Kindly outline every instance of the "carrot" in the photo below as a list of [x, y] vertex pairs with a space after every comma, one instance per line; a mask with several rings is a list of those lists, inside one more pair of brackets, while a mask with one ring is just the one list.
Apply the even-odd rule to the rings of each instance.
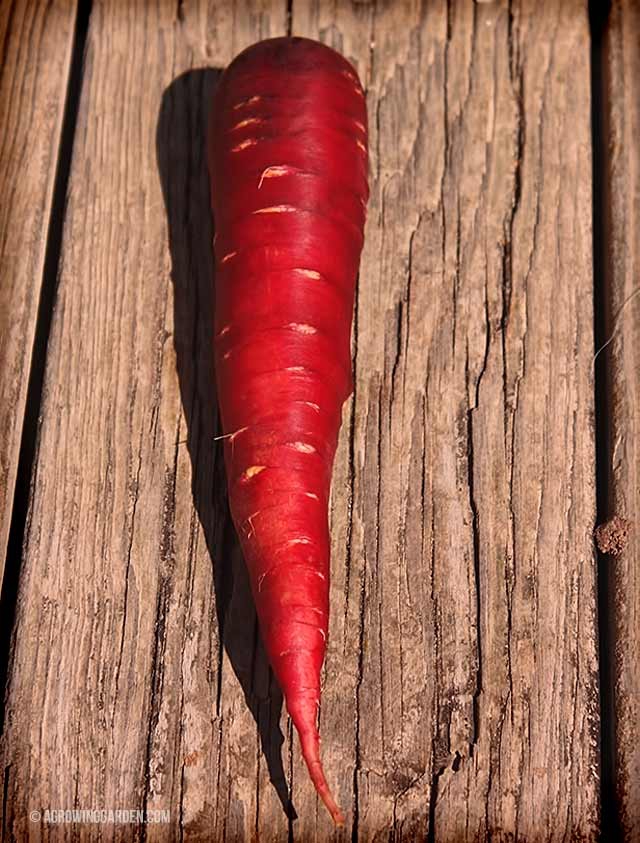
[[329, 563], [328, 498], [343, 403], [352, 391], [350, 340], [354, 295], [368, 198], [367, 123], [364, 95], [356, 73], [343, 57], [320, 43], [300, 38], [277, 38], [257, 43], [240, 54], [224, 72], [215, 96], [210, 125], [209, 158], [215, 226], [216, 281], [215, 356], [231, 511], [245, 556], [265, 648], [297, 732], [312, 781], [336, 823], [344, 819], [327, 785], [319, 754], [320, 675], [326, 648], [329, 606]]

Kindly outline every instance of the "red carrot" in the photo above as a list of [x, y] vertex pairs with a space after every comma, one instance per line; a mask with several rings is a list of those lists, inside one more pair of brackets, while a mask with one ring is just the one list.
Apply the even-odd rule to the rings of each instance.
[[219, 402], [225, 434], [225, 450], [231, 511], [247, 563], [264, 644], [297, 732], [312, 781], [337, 824], [344, 820], [326, 782], [319, 755], [318, 715], [320, 700], [320, 674], [326, 648], [329, 602], [329, 540], [327, 512], [331, 475], [343, 403], [352, 390], [350, 340], [354, 296], [368, 196], [366, 106], [359, 79], [348, 61], [324, 45], [303, 38], [278, 38], [255, 44], [237, 57], [222, 76], [212, 111], [209, 156], [215, 226], [216, 277], [215, 350]]

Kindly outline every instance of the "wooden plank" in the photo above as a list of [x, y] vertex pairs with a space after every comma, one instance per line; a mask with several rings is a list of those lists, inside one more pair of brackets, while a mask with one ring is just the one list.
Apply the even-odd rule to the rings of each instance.
[[[334, 479], [332, 616], [321, 725], [328, 776], [349, 815], [349, 827], [336, 839], [528, 839], [594, 838], [598, 824], [597, 687], [594, 620], [591, 233], [588, 19], [584, 3], [358, 3], [293, 1], [292, 30], [336, 45], [356, 65], [367, 87], [371, 136], [372, 195], [354, 331], [355, 398], [348, 404]], [[211, 238], [203, 148], [204, 117], [216, 74], [191, 68], [223, 65], [248, 42], [286, 31], [285, 2], [160, 4], [140, 10], [107, 1], [94, 4], [66, 222], [59, 296], [53, 322], [37, 468], [21, 583], [3, 752], [7, 833], [24, 838], [30, 808], [103, 806], [171, 809], [170, 826], [148, 826], [146, 838], [210, 840], [325, 840], [333, 833], [308, 781], [258, 646], [244, 571], [228, 529], [216, 432], [210, 352]], [[270, 773], [286, 803], [288, 787], [299, 818], [289, 826]], [[132, 831], [112, 828], [109, 839], [130, 839]]]
[[[286, 31], [286, 3], [261, 0], [243, 2], [130, 4], [109, 0], [93, 3], [70, 179], [58, 295], [52, 324], [33, 497], [30, 508], [17, 614], [3, 750], [6, 837], [16, 840], [98, 834], [96, 827], [32, 825], [28, 812], [53, 808], [170, 809], [170, 823], [144, 828], [146, 841], [180, 839], [180, 826], [190, 840], [251, 839], [260, 799], [271, 798], [274, 831], [287, 830], [287, 820], [266, 776], [254, 714], [268, 739], [277, 744], [277, 728], [270, 729], [269, 675], [255, 650], [254, 621], [247, 588], [227, 548], [224, 486], [216, 446], [215, 386], [211, 363], [212, 234], [203, 136], [216, 72], [250, 42]], [[112, 840], [140, 839], [143, 827], [107, 826], [100, 833]], [[227, 623], [224, 657], [217, 630], [222, 613]]]
[[75, 2], [60, 0], [50, 3], [15, 0], [0, 4], [0, 196], [0, 379], [0, 558], [0, 583], [3, 576], [14, 494], [35, 328], [43, 275], [45, 252], [73, 41], [76, 10]]
[[[333, 780], [341, 770], [340, 798], [350, 808], [358, 839], [433, 839], [438, 841], [595, 839], [598, 822], [598, 722], [594, 558], [590, 535], [594, 517], [594, 458], [591, 359], [593, 353], [590, 154], [589, 33], [586, 3], [328, 4], [293, 2], [293, 33], [319, 37], [344, 51], [366, 81], [371, 133], [372, 194], [359, 287], [355, 341], [356, 391], [335, 474], [333, 609], [321, 724]], [[294, 767], [293, 800], [300, 814], [299, 839], [322, 839], [327, 829], [308, 808], [302, 771]]]
[[606, 334], [614, 337], [606, 349], [610, 401], [609, 430], [609, 513], [625, 519], [630, 523], [629, 541], [617, 557], [608, 557], [613, 587], [614, 678], [616, 806], [624, 840], [640, 840], [640, 747], [638, 743], [638, 724], [640, 720], [640, 474], [640, 444], [637, 439], [640, 422], [640, 218], [640, 151], [638, 147], [640, 131], [640, 5], [635, 0], [613, 0], [604, 44], [604, 103], [607, 134], [604, 147], [608, 155], [606, 175], [608, 213], [606, 239], [606, 287], [609, 313]]

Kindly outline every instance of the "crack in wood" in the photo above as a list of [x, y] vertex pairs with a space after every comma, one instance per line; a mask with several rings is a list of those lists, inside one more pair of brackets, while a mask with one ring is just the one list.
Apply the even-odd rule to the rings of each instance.
[[[352, 806], [351, 840], [383, 833], [395, 839], [482, 839], [497, 830], [530, 838], [540, 816], [560, 818], [550, 837], [592, 833], [594, 790], [579, 772], [591, 764], [592, 655], [588, 638], [592, 601], [583, 538], [591, 489], [580, 466], [589, 457], [583, 373], [589, 313], [584, 274], [584, 195], [578, 190], [585, 146], [584, 21], [548, 4], [533, 14], [514, 0], [508, 4], [423, 4], [413, 11], [396, 4], [281, 4], [258, 16], [177, 3], [139, 18], [116, 18], [108, 4], [94, 20], [81, 128], [76, 136], [61, 278], [65, 307], [54, 314], [47, 399], [24, 530], [27, 567], [8, 711], [31, 705], [44, 713], [34, 733], [10, 718], [5, 760], [5, 803], [25, 803], [24, 765], [14, 762], [28, 745], [31, 793], [118, 795], [142, 789], [147, 806], [158, 797], [156, 775], [164, 762], [158, 742], [168, 729], [162, 792], [179, 810], [171, 825], [177, 839], [204, 827], [218, 839], [244, 839], [269, 830], [284, 839], [324, 839], [327, 827], [299, 758], [289, 722], [285, 752], [289, 797], [304, 807], [297, 822], [284, 813], [266, 776], [265, 758], [278, 740], [259, 741], [279, 720], [251, 621], [242, 630], [242, 591], [222, 484], [223, 470], [208, 362], [200, 349], [210, 338], [202, 312], [210, 308], [203, 282], [209, 271], [199, 219], [205, 217], [202, 106], [208, 81], [193, 66], [226, 61], [253, 39], [288, 30], [334, 42], [366, 73], [373, 150], [371, 211], [354, 315], [354, 394], [341, 440], [332, 507], [335, 642], [323, 678], [323, 750], [330, 778], [349, 772], [340, 797]], [[99, 559], [111, 559], [120, 547], [118, 579], [130, 605], [122, 627], [92, 620], [91, 647], [97, 651], [120, 639], [116, 692], [121, 694], [127, 654], [146, 681], [131, 710], [146, 726], [133, 774], [113, 753], [126, 725], [113, 707], [113, 744], [101, 746], [101, 718], [82, 708], [83, 733], [101, 752], [95, 782], [76, 777], [72, 788], [44, 778], [49, 741], [68, 735], [51, 717], [51, 699], [67, 705], [81, 687], [75, 670], [60, 685], [51, 666], [71, 649], [62, 609], [44, 612], [42, 599], [70, 585], [67, 549], [91, 548], [103, 590], [112, 587]], [[144, 212], [145, 239], [121, 225], [138, 207], [119, 176], [147, 155], [159, 98], [172, 75], [184, 69], [195, 75], [187, 85], [174, 80], [159, 163], [170, 216], [171, 283], [166, 283], [165, 219]], [[97, 129], [91, 120], [106, 90], [131, 90], [131, 79], [146, 92], [134, 120], [124, 107]], [[25, 636], [34, 628], [60, 645], [38, 655], [38, 682], [28, 688], [22, 672], [29, 655]], [[123, 397], [105, 414], [87, 392], [87, 365], [92, 378], [107, 372]], [[568, 746], [572, 765], [553, 792], [535, 774], [537, 754], [559, 770]], [[145, 428], [130, 465], [130, 491], [138, 458], [134, 525], [127, 493], [127, 442]], [[153, 572], [151, 605], [133, 606], [138, 569]], [[85, 518], [96, 493], [91, 483], [78, 484], [77, 465], [87, 475], [108, 466], [99, 486], [102, 505]], [[46, 507], [44, 488], [54, 481], [69, 501], [60, 517]], [[65, 411], [77, 394], [83, 399], [82, 429], [70, 438]], [[70, 770], [87, 766], [87, 747], [76, 733], [69, 742]], [[124, 78], [102, 38], [131, 49]], [[90, 330], [95, 314], [98, 325], [78, 357], [71, 341], [79, 324]], [[83, 623], [81, 598], [66, 590], [65, 617]], [[157, 178], [140, 169], [144, 202], [152, 201]], [[10, 805], [4, 828], [17, 835], [21, 822]], [[551, 681], [542, 736], [539, 697]], [[99, 699], [114, 676], [97, 670]], [[203, 744], [202, 769], [185, 761]], [[547, 453], [555, 459], [554, 473], [538, 468]], [[93, 183], [101, 185], [99, 202], [85, 198]], [[132, 265], [138, 273], [136, 285], [122, 283]], [[154, 52], [171, 56], [170, 65], [153, 61]], [[124, 156], [123, 169], [114, 168], [113, 150]], [[187, 452], [178, 448], [185, 417]], [[562, 404], [561, 378], [573, 384]], [[555, 650], [547, 645], [552, 634], [563, 637]], [[166, 310], [172, 282], [175, 306]]]

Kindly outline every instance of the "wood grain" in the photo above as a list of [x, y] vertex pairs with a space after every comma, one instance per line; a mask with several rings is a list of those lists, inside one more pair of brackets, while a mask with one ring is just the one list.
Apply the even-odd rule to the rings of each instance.
[[593, 530], [594, 486], [589, 34], [586, 3], [369, 3], [293, 1], [292, 33], [322, 39], [353, 60], [367, 88], [370, 122], [372, 190], [354, 328], [355, 395], [346, 408], [332, 496], [333, 575], [331, 628], [320, 726], [328, 777], [350, 818], [346, 830], [333, 832], [308, 780], [259, 645], [247, 585], [226, 510], [211, 364], [211, 236], [202, 136], [216, 73], [243, 45], [287, 30], [285, 2], [147, 4], [141, 11], [105, 0], [92, 9], [58, 288], [13, 650], [3, 751], [6, 830], [16, 839], [72, 839], [72, 826], [29, 826], [28, 810], [47, 807], [129, 807], [171, 810], [169, 825], [100, 828], [104, 840], [314, 840], [594, 840], [598, 829], [598, 723]]
[[[347, 559], [347, 569], [335, 564], [331, 642], [324, 693], [323, 732], [343, 753], [342, 801], [350, 804], [359, 839], [429, 839], [448, 841], [488, 839], [594, 839], [599, 822], [597, 661], [595, 644], [594, 481], [592, 350], [589, 34], [586, 3], [436, 4], [294, 4], [293, 33], [323, 38], [354, 60], [368, 87], [373, 183], [356, 318], [356, 392], [338, 462], [334, 516], [334, 560]], [[301, 812], [301, 839], [319, 837], [312, 813]], [[355, 696], [355, 723], [348, 715]]]
[[[176, 840], [182, 829], [190, 840], [249, 839], [256, 825], [260, 780], [272, 801], [273, 829], [287, 829], [287, 820], [267, 779], [254, 716], [270, 724], [269, 673], [255, 654], [255, 624], [243, 578], [234, 577], [216, 443], [215, 385], [211, 364], [212, 235], [203, 133], [217, 72], [208, 68], [223, 67], [249, 42], [283, 32], [287, 18], [285, 3], [204, 3], [125, 4], [115, 1], [93, 3], [70, 179], [58, 293], [53, 316], [40, 431], [18, 604], [4, 740], [5, 829], [9, 839], [69, 839], [75, 834], [112, 840]], [[170, 824], [94, 827], [30, 824], [29, 810], [49, 808], [171, 809]], [[224, 655], [218, 628], [223, 619], [230, 644]]]
[[608, 302], [607, 336], [614, 337], [605, 350], [609, 375], [610, 410], [609, 421], [609, 515], [616, 514], [630, 521], [630, 539], [620, 556], [607, 558], [613, 584], [614, 640], [614, 701], [616, 732], [615, 763], [617, 808], [624, 841], [640, 840], [640, 747], [638, 743], [638, 725], [640, 718], [640, 525], [640, 444], [637, 439], [640, 422], [640, 260], [640, 152], [638, 146], [640, 131], [640, 5], [632, 0], [614, 0], [605, 37], [604, 70], [606, 85], [604, 98], [608, 170], [603, 174], [608, 208], [606, 285]]
[[74, 33], [76, 2], [60, 0], [50, 3], [15, 0], [0, 4], [0, 196], [0, 379], [0, 558], [0, 583], [3, 576], [14, 494], [38, 306], [43, 278], [44, 261]]

